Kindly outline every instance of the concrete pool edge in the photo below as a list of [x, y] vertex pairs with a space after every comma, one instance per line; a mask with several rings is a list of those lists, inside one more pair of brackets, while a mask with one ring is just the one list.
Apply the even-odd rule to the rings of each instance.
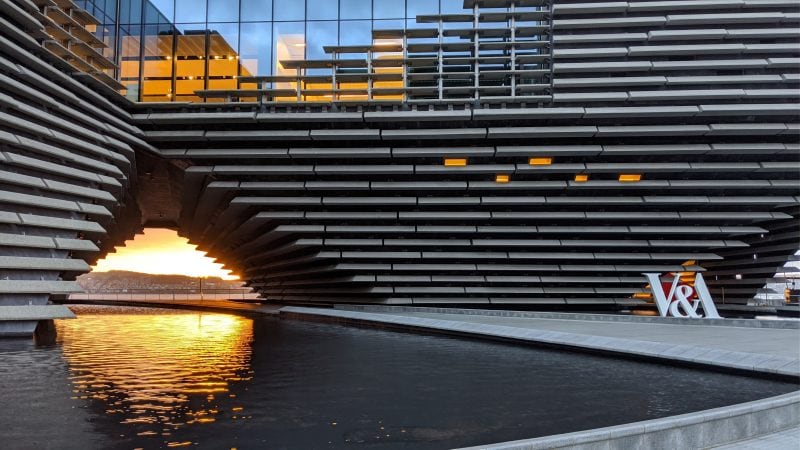
[[280, 317], [304, 320], [309, 319], [357, 325], [378, 326], [395, 329], [432, 332], [504, 340], [612, 355], [637, 358], [690, 366], [695, 366], [746, 374], [781, 378], [796, 381], [800, 378], [800, 359], [775, 356], [766, 357], [749, 353], [720, 350], [696, 346], [680, 345], [544, 330], [528, 329], [505, 326], [464, 322], [453, 319], [444, 320], [379, 313], [362, 312], [339, 309], [326, 309], [288, 306], [279, 309]]
[[670, 324], [701, 326], [722, 326], [731, 327], [756, 328], [800, 329], [800, 320], [767, 320], [734, 318], [714, 319], [702, 319], [649, 316], [571, 312], [555, 312], [478, 309], [469, 308], [404, 306], [386, 305], [366, 305], [344, 304], [334, 306], [334, 309], [341, 310], [365, 312], [381, 312], [385, 313], [400, 312], [425, 312], [458, 315], [475, 315], [497, 317], [531, 318], [612, 322], [624, 322]]
[[484, 449], [489, 450], [532, 450], [562, 448], [579, 449], [614, 448], [706, 448], [734, 443], [791, 429], [800, 423], [800, 390], [790, 393], [750, 402], [663, 418], [563, 434], [468, 447], [460, 450]]
[[[733, 444], [745, 440], [758, 443], [762, 440], [780, 436], [800, 426], [800, 390], [787, 394], [735, 405], [662, 418], [570, 433], [481, 445], [468, 449], [509, 450], [528, 450], [550, 448], [704, 448]], [[430, 333], [525, 343], [623, 357], [633, 355], [638, 359], [709, 368], [727, 368], [731, 371], [757, 376], [766, 374], [797, 382], [800, 369], [781, 374], [774, 371], [759, 371], [754, 367], [725, 367], [718, 359], [701, 362], [681, 361], [664, 355], [631, 353], [630, 349], [614, 348], [614, 340], [629, 344], [627, 340], [549, 331], [531, 330], [509, 327], [375, 313], [366, 313], [347, 310], [269, 305], [234, 305], [218, 303], [212, 306], [206, 302], [187, 302], [180, 305], [182, 309], [261, 316], [277, 316], [284, 319], [325, 322], [403, 331]], [[137, 306], [167, 308], [178, 306], [167, 302], [125, 302], [125, 306]], [[107, 301], [90, 303], [122, 306], [119, 302]], [[592, 339], [604, 341], [605, 345], [590, 345]]]

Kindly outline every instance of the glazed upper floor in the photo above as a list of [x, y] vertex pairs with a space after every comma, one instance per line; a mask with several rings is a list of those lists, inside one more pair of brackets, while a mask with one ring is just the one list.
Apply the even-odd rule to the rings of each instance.
[[99, 23], [90, 29], [106, 47], [100, 50], [113, 64], [99, 69], [105, 77], [118, 81], [120, 90], [132, 101], [225, 101], [278, 103], [337, 102], [515, 102], [533, 106], [767, 103], [795, 102], [800, 61], [800, 4], [785, 0], [736, 0], [599, 2], [514, 0], [337, 0], [89, 0], [75, 2], [95, 16]]

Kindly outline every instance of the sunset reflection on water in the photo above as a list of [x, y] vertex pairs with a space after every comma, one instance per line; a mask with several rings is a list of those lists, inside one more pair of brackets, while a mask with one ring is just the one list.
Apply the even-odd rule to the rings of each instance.
[[233, 384], [251, 380], [253, 372], [250, 365], [252, 353], [253, 323], [251, 319], [225, 314], [186, 312], [140, 308], [126, 308], [123, 312], [105, 307], [77, 307], [79, 320], [58, 321], [58, 334], [69, 369], [75, 399], [88, 399], [92, 405], [103, 408], [107, 417], [131, 427], [130, 433], [140, 436], [162, 436], [164, 445], [171, 446], [183, 443], [169, 440], [173, 431], [183, 427], [214, 422], [219, 414], [242, 415], [241, 408], [229, 390]]

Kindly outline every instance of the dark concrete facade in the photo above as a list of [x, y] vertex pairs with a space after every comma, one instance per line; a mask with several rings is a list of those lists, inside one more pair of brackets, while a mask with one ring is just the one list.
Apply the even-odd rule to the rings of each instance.
[[[493, 95], [497, 83], [483, 81], [480, 62], [470, 61], [469, 90], [439, 69], [435, 90], [404, 84], [408, 102], [368, 102], [284, 103], [271, 101], [267, 89], [257, 103], [131, 104], [99, 81], [79, 72], [44, 47], [33, 4], [25, 0], [0, 1], [0, 305], [45, 304], [49, 296], [75, 291], [74, 276], [87, 271], [90, 263], [147, 224], [177, 227], [180, 233], [243, 275], [267, 300], [292, 303], [495, 304], [510, 308], [532, 305], [638, 304], [634, 294], [646, 291], [642, 272], [704, 271], [713, 295], [744, 304], [798, 249], [800, 150], [798, 143], [799, 10], [795, 1], [705, 1], [688, 10], [684, 2], [542, 3], [541, 22], [535, 83], [521, 89], [511, 62], [509, 95]], [[487, 39], [477, 24], [466, 23], [476, 50]], [[491, 16], [485, 8], [510, 3], [489, 1], [475, 9], [474, 21]], [[441, 44], [435, 66], [445, 67], [448, 53]], [[465, 165], [446, 165], [446, 159], [465, 159]], [[640, 176], [639, 181], [621, 181], [620, 175]]]

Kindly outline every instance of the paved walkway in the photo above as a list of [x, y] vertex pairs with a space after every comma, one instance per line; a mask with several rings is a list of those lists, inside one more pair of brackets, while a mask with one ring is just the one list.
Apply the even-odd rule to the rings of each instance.
[[421, 317], [442, 320], [455, 320], [472, 323], [477, 323], [519, 328], [555, 331], [585, 335], [609, 337], [670, 344], [697, 345], [721, 350], [790, 357], [798, 357], [800, 353], [800, 330], [725, 327], [717, 326], [692, 326], [648, 323], [637, 323], [567, 320], [476, 316], [427, 313], [399, 313], [399, 315], [410, 317]]
[[711, 447], [715, 450], [797, 450], [800, 446], [800, 428], [794, 428], [780, 432], [751, 439], [739, 441], [721, 446]]

